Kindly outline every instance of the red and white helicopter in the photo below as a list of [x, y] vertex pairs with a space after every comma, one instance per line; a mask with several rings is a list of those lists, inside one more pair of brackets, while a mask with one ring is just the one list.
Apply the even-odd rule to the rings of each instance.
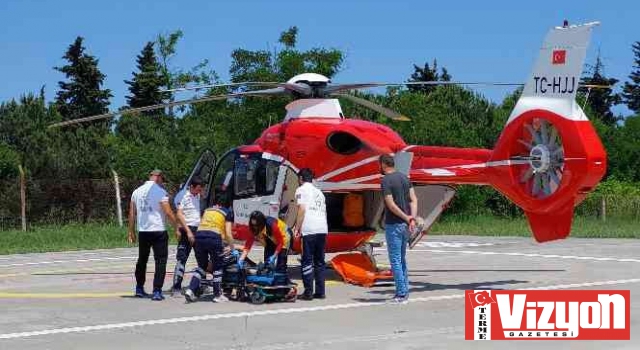
[[[208, 205], [217, 191], [227, 191], [232, 197], [236, 222], [233, 236], [243, 241], [248, 233], [248, 217], [253, 210], [261, 210], [267, 215], [284, 217], [291, 224], [294, 220], [295, 210], [285, 210], [293, 200], [297, 185], [297, 171], [305, 166], [311, 168], [316, 176], [315, 183], [326, 194], [329, 220], [329, 232], [326, 244], [326, 252], [346, 252], [365, 247], [374, 235], [383, 210], [378, 159], [382, 153], [395, 154], [397, 169], [407, 174], [414, 185], [419, 199], [419, 214], [425, 221], [423, 234], [427, 232], [454, 196], [457, 185], [485, 185], [492, 186], [524, 210], [535, 239], [542, 242], [565, 238], [570, 233], [574, 209], [599, 182], [605, 173], [607, 158], [601, 141], [575, 98], [591, 32], [597, 22], [582, 25], [555, 27], [547, 35], [531, 75], [524, 85], [524, 90], [493, 149], [438, 147], [406, 144], [400, 136], [387, 126], [367, 121], [345, 118], [337, 97], [345, 98], [395, 119], [405, 118], [400, 114], [344, 92], [352, 90], [409, 83], [332, 84], [327, 77], [312, 73], [301, 74], [284, 83], [248, 83], [224, 85], [273, 85], [268, 89], [210, 96], [127, 110], [63, 122], [53, 126], [59, 126], [112, 117], [119, 114], [159, 109], [172, 106], [247, 96], [266, 96], [290, 94], [296, 99], [286, 106], [286, 115], [283, 121], [266, 129], [253, 144], [238, 147], [227, 152], [218, 161], [210, 150], [203, 153], [186, 182], [195, 175], [208, 180], [204, 198]], [[341, 202], [349, 192], [363, 195], [363, 223], [361, 227], [344, 227], [341, 218]], [[300, 253], [300, 242], [295, 240], [293, 251]], [[423, 235], [419, 235], [410, 244], [412, 248]], [[443, 82], [425, 82], [420, 84], [439, 84]]]

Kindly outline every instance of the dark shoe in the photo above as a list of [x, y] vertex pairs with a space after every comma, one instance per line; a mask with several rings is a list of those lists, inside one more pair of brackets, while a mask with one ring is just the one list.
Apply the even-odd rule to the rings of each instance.
[[317, 294], [313, 294], [313, 298], [316, 299], [325, 299], [326, 297], [326, 295], [322, 294], [323, 295]]
[[314, 299], [313, 295], [304, 293], [300, 295], [299, 295], [297, 299], [302, 300], [309, 301]]
[[136, 287], [135, 292], [135, 297], [142, 298], [147, 298], [151, 296], [149, 294], [145, 292], [143, 287]]
[[153, 292], [152, 300], [155, 301], [160, 301], [165, 299], [163, 295], [162, 296], [162, 291], [158, 290], [157, 290]]

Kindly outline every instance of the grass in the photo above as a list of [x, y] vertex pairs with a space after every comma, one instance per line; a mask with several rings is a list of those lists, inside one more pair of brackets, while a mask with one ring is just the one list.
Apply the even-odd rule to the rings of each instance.
[[[532, 235], [528, 224], [525, 218], [501, 218], [490, 216], [450, 216], [439, 221], [435, 224], [429, 234], [496, 236], [521, 236], [528, 237]], [[574, 218], [570, 237], [589, 238], [640, 238], [640, 221], [627, 219], [614, 218], [610, 218], [606, 221], [596, 218], [587, 218], [578, 216]]]
[[[54, 226], [36, 227], [31, 230], [24, 232], [18, 230], [6, 231], [0, 231], [0, 254], [64, 251], [113, 248], [133, 246], [127, 243], [127, 231], [126, 227], [121, 228], [115, 225], [95, 224], [72, 224], [61, 226]], [[170, 243], [175, 244], [175, 236], [172, 231], [170, 235]]]
[[[72, 225], [36, 227], [26, 233], [18, 230], [6, 231], [0, 231], [0, 254], [6, 254], [63, 251], [114, 248], [131, 246], [126, 241], [126, 229], [114, 225], [96, 224], [74, 224]], [[487, 216], [447, 216], [435, 224], [429, 235], [443, 235], [516, 236], [530, 237], [531, 233], [527, 221], [522, 218], [510, 219]], [[604, 222], [598, 219], [575, 217], [571, 237], [596, 238], [640, 238], [640, 222], [636, 220], [630, 220], [612, 218]], [[176, 244], [174, 234], [170, 232], [170, 244]]]

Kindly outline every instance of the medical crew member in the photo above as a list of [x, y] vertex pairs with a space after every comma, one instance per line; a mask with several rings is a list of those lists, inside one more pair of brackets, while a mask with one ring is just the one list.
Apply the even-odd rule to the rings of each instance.
[[188, 189], [180, 192], [175, 199], [175, 204], [177, 211], [177, 216], [181, 224], [179, 229], [175, 231], [178, 244], [176, 254], [176, 263], [174, 271], [173, 284], [172, 291], [175, 296], [180, 294], [186, 264], [191, 251], [192, 246], [188, 239], [189, 234], [194, 235], [197, 230], [200, 223], [201, 209], [200, 209], [202, 186], [202, 180], [198, 177], [193, 177], [190, 182]]
[[129, 216], [128, 242], [133, 244], [136, 240], [135, 224], [139, 235], [139, 254], [135, 271], [136, 284], [135, 297], [146, 297], [150, 296], [144, 291], [146, 275], [146, 267], [151, 249], [153, 249], [155, 268], [152, 300], [163, 300], [162, 289], [166, 273], [166, 267], [168, 255], [168, 235], [165, 224], [166, 218], [175, 226], [176, 220], [170, 206], [167, 193], [163, 187], [164, 177], [162, 171], [156, 169], [150, 173], [149, 180], [135, 190], [131, 197]]
[[252, 234], [245, 243], [242, 254], [239, 260], [240, 267], [242, 267], [244, 260], [247, 256], [256, 240], [260, 242], [264, 248], [264, 261], [275, 266], [278, 273], [287, 274], [287, 265], [288, 253], [291, 246], [292, 238], [293, 234], [284, 221], [280, 219], [272, 217], [266, 217], [261, 211], [255, 211], [250, 214], [249, 227]]
[[201, 221], [195, 236], [189, 236], [189, 240], [195, 243], [195, 254], [198, 266], [195, 273], [193, 275], [188, 288], [185, 292], [185, 297], [188, 302], [193, 302], [197, 300], [196, 293], [200, 289], [201, 280], [206, 277], [206, 269], [210, 260], [212, 262], [213, 276], [214, 302], [223, 302], [229, 300], [222, 294], [221, 287], [223, 268], [223, 251], [224, 247], [223, 240], [229, 244], [232, 251], [235, 251], [233, 245], [232, 226], [234, 218], [233, 214], [233, 210], [229, 208], [229, 204], [226, 195], [218, 195], [216, 200], [217, 204], [210, 208], [206, 209], [202, 216]]
[[[305, 168], [298, 173], [300, 187], [295, 191], [296, 203], [298, 207], [295, 227], [294, 231], [297, 236], [302, 236], [302, 276], [304, 288], [304, 292], [299, 298], [303, 300], [311, 300], [315, 298], [321, 299], [325, 299], [325, 278], [324, 274], [325, 266], [325, 250], [326, 238], [328, 231], [325, 197], [321, 190], [320, 190], [312, 184], [313, 176], [311, 169]], [[313, 283], [315, 279], [315, 294]]]

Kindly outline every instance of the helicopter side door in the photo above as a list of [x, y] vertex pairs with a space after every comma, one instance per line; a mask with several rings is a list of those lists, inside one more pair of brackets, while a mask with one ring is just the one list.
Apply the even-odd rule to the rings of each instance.
[[262, 156], [261, 152], [252, 154], [241, 154], [235, 160], [233, 175], [234, 196], [233, 205], [236, 224], [248, 225], [250, 213], [257, 210], [263, 212], [267, 216], [277, 217], [280, 210], [280, 201], [287, 167], [282, 165], [279, 161]]
[[211, 182], [216, 164], [216, 155], [209, 149], [205, 149], [196, 162], [190, 174], [180, 187], [174, 198], [174, 203], [177, 209], [176, 201], [180, 201], [183, 195], [188, 191], [191, 180], [196, 176], [200, 177], [203, 183], [203, 190], [201, 194], [201, 203], [200, 207], [203, 211], [206, 208], [207, 202], [206, 194], [209, 193]]

